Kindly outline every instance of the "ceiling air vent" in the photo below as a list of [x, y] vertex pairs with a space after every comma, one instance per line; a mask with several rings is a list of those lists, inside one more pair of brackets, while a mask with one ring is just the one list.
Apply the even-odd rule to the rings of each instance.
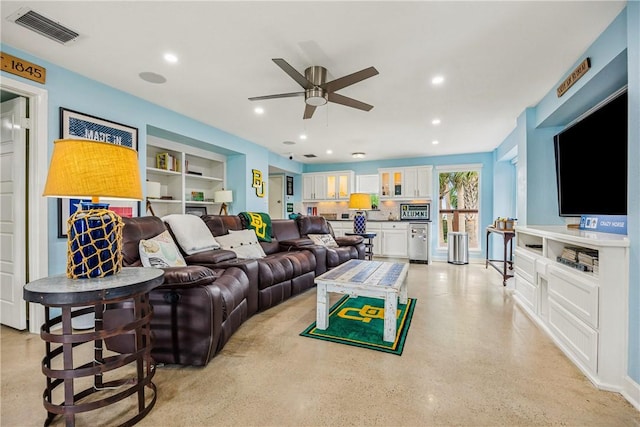
[[309, 158], [315, 158], [318, 157], [314, 154], [304, 154], [304, 157]]
[[80, 34], [30, 9], [22, 8], [15, 13], [8, 17], [8, 20], [13, 22], [53, 40], [63, 44], [74, 41]]

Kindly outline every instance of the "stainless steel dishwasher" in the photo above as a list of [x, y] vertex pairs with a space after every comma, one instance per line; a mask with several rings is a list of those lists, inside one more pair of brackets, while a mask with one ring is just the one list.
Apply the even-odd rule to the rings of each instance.
[[409, 262], [413, 263], [431, 264], [430, 249], [430, 232], [431, 222], [416, 222], [409, 224], [409, 242], [408, 246]]

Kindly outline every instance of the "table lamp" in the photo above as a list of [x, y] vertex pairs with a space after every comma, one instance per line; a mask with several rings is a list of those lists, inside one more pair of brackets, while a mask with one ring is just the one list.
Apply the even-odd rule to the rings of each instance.
[[354, 233], [366, 233], [366, 217], [364, 211], [371, 209], [371, 203], [370, 194], [366, 193], [351, 193], [350, 195], [348, 209], [352, 210], [356, 210], [353, 226]]
[[63, 139], [54, 141], [54, 147], [43, 195], [53, 197], [91, 198], [91, 202], [81, 202], [82, 208], [69, 217], [67, 224], [68, 245], [67, 254], [67, 277], [74, 279], [104, 277], [118, 273], [122, 267], [122, 233], [123, 223], [119, 215], [108, 209], [108, 204], [99, 202], [100, 197], [141, 200], [142, 192], [137, 154], [135, 150], [124, 146], [90, 140]]
[[214, 192], [214, 201], [218, 203], [222, 203], [219, 214], [221, 216], [224, 210], [224, 215], [228, 215], [227, 207], [227, 203], [233, 203], [232, 190], [222, 190]]

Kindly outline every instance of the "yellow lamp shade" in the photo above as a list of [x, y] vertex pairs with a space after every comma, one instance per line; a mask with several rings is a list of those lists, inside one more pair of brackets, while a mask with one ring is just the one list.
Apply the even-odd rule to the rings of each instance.
[[130, 148], [124, 146], [89, 140], [62, 139], [54, 141], [54, 147], [43, 196], [86, 198], [90, 197], [96, 202], [99, 197], [142, 200], [142, 191], [137, 152]]
[[371, 207], [371, 199], [370, 194], [366, 193], [351, 193], [350, 197], [349, 202], [348, 208], [354, 210], [369, 210]]

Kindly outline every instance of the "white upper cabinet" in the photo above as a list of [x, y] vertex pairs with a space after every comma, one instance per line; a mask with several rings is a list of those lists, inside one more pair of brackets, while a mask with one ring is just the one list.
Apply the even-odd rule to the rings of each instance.
[[432, 166], [419, 166], [417, 167], [393, 168], [379, 169], [380, 191], [381, 198], [400, 198], [404, 199], [423, 198], [432, 198]]
[[432, 166], [420, 166], [418, 167], [405, 168], [404, 173], [404, 196], [416, 198], [431, 198], [432, 194]]
[[353, 189], [354, 175], [354, 171], [335, 171], [337, 172], [319, 173], [309, 173], [303, 174], [303, 201], [348, 200]]

